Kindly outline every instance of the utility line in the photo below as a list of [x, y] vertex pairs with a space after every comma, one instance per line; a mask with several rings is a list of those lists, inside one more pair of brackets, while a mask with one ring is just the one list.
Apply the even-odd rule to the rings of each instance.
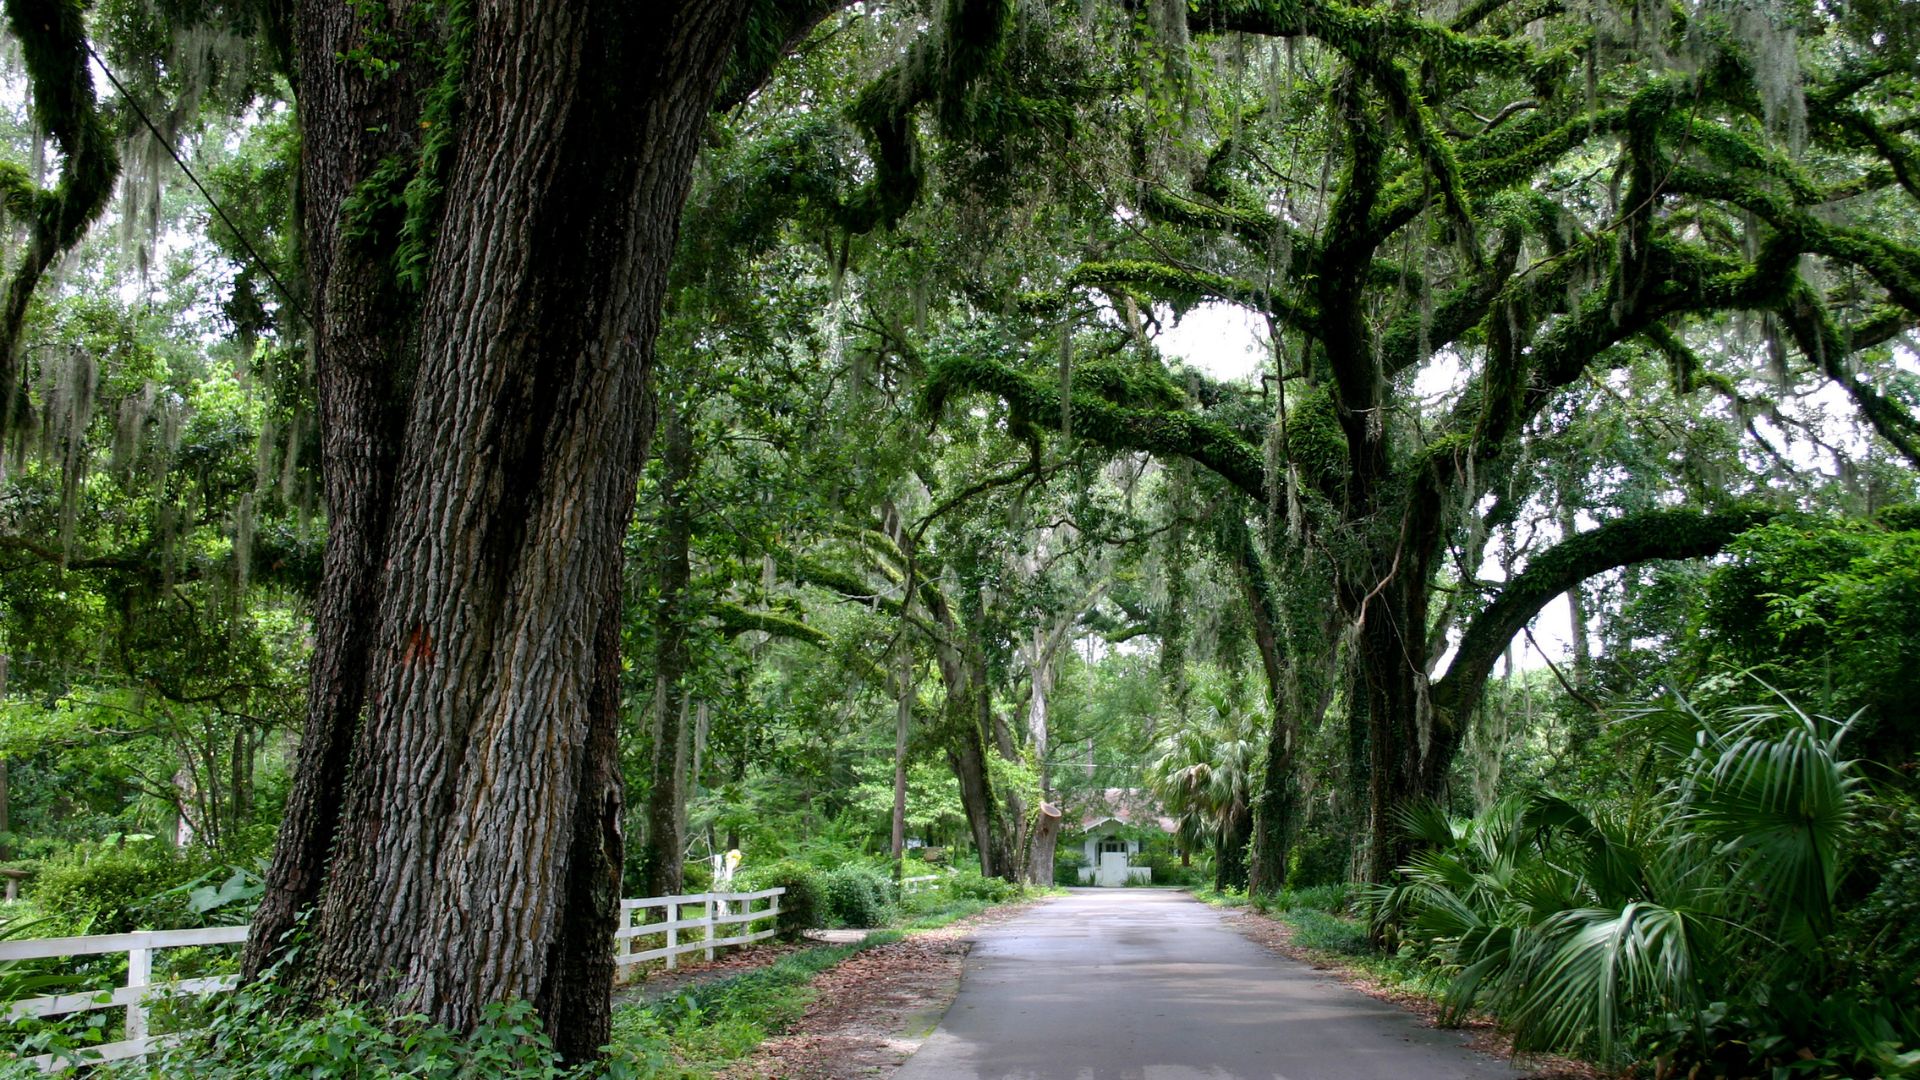
[[106, 77], [151, 134], [160, 144], [235, 237], [251, 259], [276, 287], [292, 313], [303, 321], [308, 321], [294, 304], [295, 295], [281, 280], [266, 259], [262, 257], [251, 241], [209, 191], [169, 140], [161, 132], [138, 101], [117, 78], [90, 40], [84, 40], [85, 47]]

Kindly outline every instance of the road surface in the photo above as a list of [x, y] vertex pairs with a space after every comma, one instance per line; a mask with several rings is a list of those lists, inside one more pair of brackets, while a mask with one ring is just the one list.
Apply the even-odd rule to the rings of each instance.
[[932, 1035], [895, 1076], [895, 1080], [1502, 1080], [1522, 1075], [1509, 1064], [1465, 1048], [1462, 1034], [1424, 1027], [1412, 1014], [1347, 988], [1330, 977], [1273, 954], [1224, 924], [1227, 914], [1171, 890], [1086, 889], [1039, 906], [1014, 920], [983, 930], [967, 960], [960, 992]]

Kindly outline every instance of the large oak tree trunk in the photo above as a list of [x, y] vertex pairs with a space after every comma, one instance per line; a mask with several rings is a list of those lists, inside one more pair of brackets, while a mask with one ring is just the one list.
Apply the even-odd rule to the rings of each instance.
[[1425, 628], [1429, 595], [1425, 567], [1417, 566], [1404, 579], [1389, 582], [1368, 602], [1356, 641], [1358, 679], [1366, 685], [1355, 701], [1363, 701], [1366, 732], [1369, 833], [1367, 880], [1383, 884], [1411, 853], [1401, 821], [1404, 811], [1421, 801], [1441, 798], [1458, 741], [1452, 727], [1434, 713], [1426, 686], [1424, 633], [1408, 633], [1408, 628]]
[[323, 0], [301, 0], [293, 14], [306, 238], [316, 298], [314, 345], [330, 525], [306, 738], [248, 968], [257, 974], [298, 911], [313, 908], [313, 941], [299, 963], [319, 984], [380, 1000], [401, 999], [440, 1022], [469, 1027], [490, 1001], [532, 999], [570, 1057], [586, 1056], [605, 1039], [620, 852], [616, 739], [619, 551], [646, 445], [651, 352], [682, 203], [712, 98], [748, 0], [649, 4], [476, 1], [429, 262], [417, 301], [399, 293], [346, 198], [420, 130], [421, 91], [404, 73], [384, 76], [349, 58], [375, 40], [354, 22], [377, 12]]

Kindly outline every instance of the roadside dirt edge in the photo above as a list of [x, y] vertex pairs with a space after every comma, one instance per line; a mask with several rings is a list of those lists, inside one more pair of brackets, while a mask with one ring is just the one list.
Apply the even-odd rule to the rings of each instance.
[[[1251, 910], [1233, 909], [1224, 922], [1273, 953], [1333, 976], [1348, 986], [1378, 1000], [1386, 1001], [1418, 1016], [1428, 1027], [1439, 1027], [1440, 1007], [1430, 998], [1385, 985], [1364, 970], [1341, 962], [1338, 957], [1294, 945], [1291, 927], [1281, 921]], [[1469, 1045], [1484, 1053], [1513, 1061], [1518, 1067], [1529, 1070], [1524, 1080], [1606, 1080], [1611, 1075], [1580, 1061], [1548, 1055], [1516, 1055], [1511, 1042], [1488, 1018], [1475, 1015], [1460, 1026], [1470, 1037]]]
[[975, 930], [1013, 918], [1033, 905], [1018, 904], [993, 909], [935, 930], [913, 932], [899, 941], [865, 950], [811, 980], [816, 999], [789, 1030], [762, 1043], [755, 1053], [722, 1074], [725, 1080], [840, 1080], [891, 1075], [931, 1034], [957, 993]]

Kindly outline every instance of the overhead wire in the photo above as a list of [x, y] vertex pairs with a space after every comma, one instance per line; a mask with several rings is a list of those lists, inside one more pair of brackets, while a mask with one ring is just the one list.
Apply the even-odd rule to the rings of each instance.
[[312, 322], [295, 305], [296, 295], [282, 280], [221, 204], [212, 194], [168, 138], [163, 134], [137, 99], [116, 76], [90, 40], [84, 44], [94, 62], [153, 137], [167, 152], [169, 156], [198, 191], [221, 221], [227, 226], [250, 259], [273, 284], [287, 305], [287, 309], [303, 321]]

